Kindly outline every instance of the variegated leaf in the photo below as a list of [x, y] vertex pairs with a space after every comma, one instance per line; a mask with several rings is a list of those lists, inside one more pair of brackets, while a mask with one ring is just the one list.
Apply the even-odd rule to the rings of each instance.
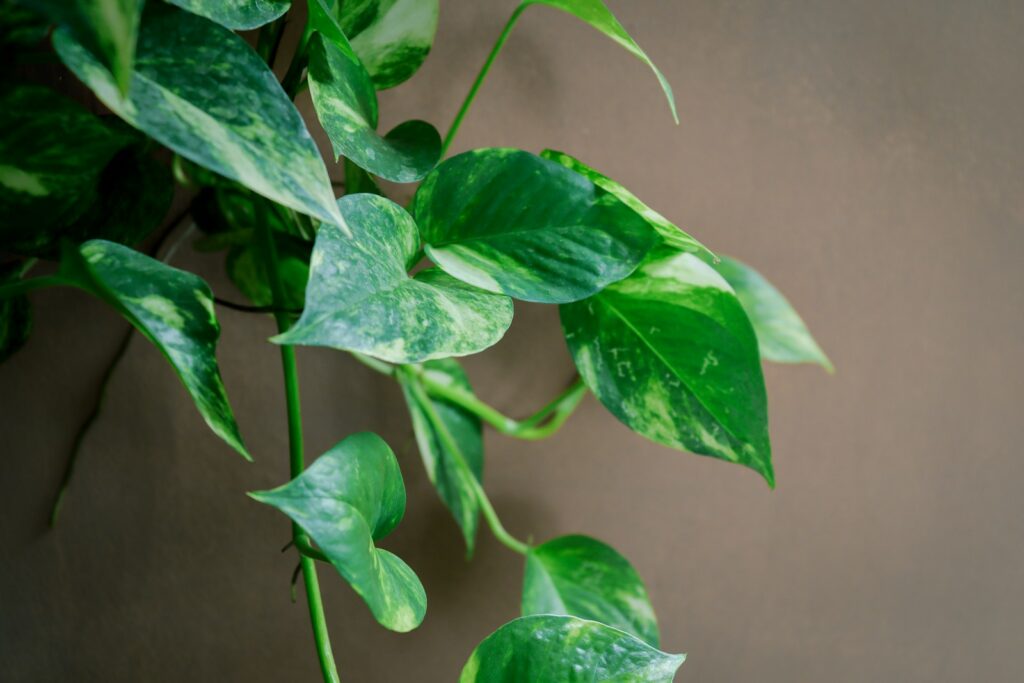
[[410, 78], [425, 60], [431, 48], [437, 28], [439, 9], [439, 0], [347, 0], [342, 4], [340, 13], [341, 25], [355, 52], [371, 77], [376, 88], [380, 90], [396, 86]]
[[172, 4], [176, 5], [193, 13], [210, 19], [232, 30], [249, 30], [257, 28], [274, 20], [285, 14], [291, 6], [291, 0], [167, 0]]

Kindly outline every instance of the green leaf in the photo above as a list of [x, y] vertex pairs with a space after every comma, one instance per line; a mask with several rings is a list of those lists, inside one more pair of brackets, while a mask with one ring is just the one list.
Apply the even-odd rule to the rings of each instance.
[[504, 625], [487, 638], [475, 649], [460, 675], [460, 683], [671, 683], [686, 656], [663, 653], [629, 634], [606, 625], [569, 616], [538, 615], [519, 618]]
[[0, 49], [6, 50], [11, 47], [19, 48], [39, 44], [48, 34], [50, 24], [46, 19], [35, 11], [26, 8], [12, 0], [0, 0]]
[[214, 314], [212, 295], [206, 283], [194, 274], [174, 268], [124, 246], [101, 240], [92, 240], [77, 249], [69, 246], [62, 254], [60, 275], [67, 283], [85, 290], [111, 305], [159, 349], [175, 369], [203, 417], [213, 431], [247, 459], [251, 459], [242, 442], [219, 372], [215, 351], [220, 329]]
[[264, 25], [284, 15], [291, 6], [291, 0], [167, 0], [172, 4], [176, 5], [193, 13], [210, 19], [232, 30], [251, 30]]
[[587, 23], [610, 38], [649, 66], [657, 78], [666, 97], [675, 123], [679, 121], [672, 89], [666, 78], [618, 21], [601, 0], [522, 0], [519, 11], [531, 5], [547, 5], [568, 13]]
[[634, 635], [657, 648], [659, 644], [659, 633], [655, 615], [642, 580], [628, 561], [614, 549], [598, 540], [583, 535], [571, 535], [554, 539], [531, 549], [527, 556], [521, 609], [524, 616], [535, 614], [554, 614], [575, 616], [600, 622]]
[[21, 0], [24, 4], [45, 13], [51, 20], [65, 28], [77, 42], [94, 55], [109, 73], [104, 75], [120, 93], [128, 93], [131, 80], [134, 54], [136, 50], [137, 36], [144, 0]]
[[394, 631], [405, 632], [416, 628], [422, 621], [426, 608], [426, 596], [421, 583], [411, 568], [394, 554], [376, 547], [374, 543], [388, 535], [400, 522], [405, 512], [406, 494], [398, 462], [388, 445], [375, 433], [359, 433], [348, 437], [321, 456], [297, 478], [274, 490], [249, 493], [254, 499], [277, 508], [289, 517], [311, 537], [342, 576], [364, 600], [379, 623]]
[[460, 154], [444, 162], [425, 178], [414, 198], [414, 211], [429, 258], [451, 275], [479, 287], [529, 301], [557, 304], [582, 299], [629, 275], [659, 239], [653, 229], [634, 211], [584, 177], [560, 165], [527, 152], [511, 149], [480, 149]]
[[[65, 32], [58, 32], [53, 42], [62, 60], [108, 107], [126, 121], [189, 160], [239, 182], [267, 198], [331, 223], [340, 221], [327, 172], [317, 148], [299, 114], [268, 67], [240, 37], [207, 19], [171, 7], [154, 6], [143, 21], [129, 99], [122, 98], [106, 73], [85, 49]], [[218, 87], [210, 87], [211, 79], [217, 79]]]
[[[470, 477], [475, 477], [478, 482], [482, 481], [484, 458], [481, 422], [477, 416], [445, 400], [431, 397], [430, 403], [457, 446], [459, 453], [455, 455], [447, 448], [415, 391], [403, 380], [402, 386], [420, 453], [430, 480], [462, 531], [468, 556], [472, 556], [479, 519], [479, 503]], [[458, 362], [452, 359], [428, 361], [423, 367], [423, 372], [433, 380], [472, 393], [468, 378]], [[469, 468], [468, 472], [458, 460], [459, 455]]]
[[680, 250], [699, 254], [706, 260], [716, 257], [702, 244], [642, 202], [626, 188], [575, 158], [563, 152], [548, 149], [541, 152], [541, 157], [553, 161], [582, 175], [599, 187], [614, 196], [645, 219], [652, 228], [658, 232], [665, 244]]
[[716, 271], [693, 255], [661, 247], [631, 277], [613, 285], [592, 298], [561, 307], [562, 326], [573, 359], [588, 387], [616, 417], [641, 435], [668, 446], [712, 456], [751, 467], [774, 486], [767, 421], [767, 401], [755, 333], [743, 309], [729, 285]]
[[[312, 244], [285, 234], [273, 232], [277, 255], [278, 269], [284, 289], [284, 299], [280, 304], [283, 308], [301, 310], [304, 305], [306, 284], [309, 277], [309, 266]], [[274, 303], [270, 283], [257, 247], [249, 242], [229, 249], [226, 260], [226, 270], [232, 281], [245, 296], [256, 306], [270, 306]]]
[[400, 206], [378, 195], [345, 195], [337, 204], [353, 234], [347, 236], [340, 227], [322, 225], [317, 235], [306, 293], [307, 305], [300, 320], [285, 333], [272, 339], [274, 343], [321, 346], [360, 352], [392, 363], [414, 363], [436, 358], [473, 354], [495, 344], [504, 334], [512, 320], [513, 309], [511, 300], [465, 284], [436, 269], [427, 269], [410, 278], [407, 272], [418, 251], [415, 221]]
[[430, 51], [438, 25], [439, 0], [346, 0], [342, 5], [340, 16], [341, 26], [355, 52], [371, 77], [376, 88], [382, 90], [396, 86], [410, 78], [419, 68]]
[[[30, 335], [32, 326], [32, 310], [30, 302], [26, 296], [21, 295], [8, 298], [0, 298], [0, 363], [4, 362], [24, 345]], [[17, 281], [22, 277], [22, 266], [8, 267], [0, 266], [0, 286]]]
[[758, 339], [761, 357], [767, 360], [783, 363], [817, 363], [830, 372], [834, 371], [832, 364], [811, 335], [802, 319], [778, 289], [752, 268], [734, 259], [722, 257], [719, 263], [712, 265], [731, 285], [752, 322]]
[[343, 155], [368, 172], [394, 182], [407, 183], [422, 179], [436, 164], [441, 154], [441, 139], [436, 129], [427, 122], [416, 120], [404, 122], [382, 137], [376, 131], [378, 120], [378, 104], [374, 85], [337, 23], [320, 0], [310, 0], [311, 24], [318, 32], [310, 41], [308, 77], [311, 96], [319, 119], [331, 140], [336, 157]]

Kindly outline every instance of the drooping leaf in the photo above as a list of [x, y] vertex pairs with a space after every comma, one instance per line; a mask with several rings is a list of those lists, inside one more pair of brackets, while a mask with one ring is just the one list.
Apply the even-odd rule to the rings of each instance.
[[510, 299], [472, 287], [434, 268], [419, 272], [414, 278], [406, 273], [419, 249], [415, 222], [400, 206], [378, 195], [361, 194], [342, 197], [337, 204], [353, 235], [346, 235], [340, 227], [323, 225], [317, 235], [306, 293], [307, 305], [300, 320], [285, 333], [272, 339], [274, 343], [321, 346], [360, 352], [392, 363], [409, 363], [479, 352], [499, 341], [511, 323], [513, 308]]
[[215, 433], [246, 458], [250, 457], [243, 444], [220, 376], [215, 351], [220, 329], [214, 314], [212, 295], [206, 283], [194, 274], [177, 269], [116, 243], [100, 240], [85, 242], [80, 248], [67, 247], [62, 254], [60, 275], [67, 283], [93, 294], [113, 307], [158, 348], [173, 366], [206, 422]]
[[25, 4], [45, 13], [52, 21], [62, 26], [103, 65], [108, 72], [106, 80], [111, 81], [121, 93], [127, 93], [131, 82], [133, 63], [144, 0], [20, 0]]
[[426, 596], [419, 579], [403, 560], [373, 544], [389, 534], [400, 522], [405, 512], [406, 494], [398, 462], [388, 445], [374, 433], [358, 433], [348, 437], [321, 456], [299, 476], [281, 487], [268, 491], [249, 493], [254, 499], [277, 508], [289, 517], [310, 536], [342, 576], [364, 600], [380, 624], [399, 633], [409, 631], [421, 624], [426, 608]]
[[441, 141], [439, 133], [427, 122], [416, 120], [404, 122], [382, 137], [376, 131], [378, 120], [378, 103], [373, 83], [333, 16], [324, 5], [325, 0], [310, 0], [311, 24], [317, 31], [310, 42], [308, 78], [311, 96], [319, 119], [332, 142], [336, 158], [341, 154], [368, 172], [394, 182], [407, 183], [422, 179], [440, 159]]
[[[30, 302], [26, 296], [21, 295], [8, 298], [0, 298], [0, 363], [4, 362], [23, 346], [31, 333], [32, 323], [32, 310]], [[10, 267], [0, 266], [0, 286], [16, 281], [21, 277], [22, 267]]]
[[617, 198], [641, 216], [659, 233], [665, 244], [684, 251], [700, 254], [706, 259], [715, 259], [714, 255], [702, 244], [645, 204], [626, 188], [575, 158], [562, 152], [548, 149], [541, 152], [542, 157], [560, 164], [586, 177], [599, 187]]
[[355, 52], [371, 77], [376, 88], [382, 90], [396, 86], [407, 80], [418, 70], [430, 51], [436, 31], [439, 13], [439, 0], [348, 0], [342, 4], [340, 15], [341, 25]]
[[662, 246], [630, 277], [611, 286], [592, 298], [561, 307], [562, 325], [571, 354], [583, 380], [609, 411], [633, 430], [659, 443], [749, 466], [774, 485], [767, 422], [766, 396], [755, 334], [743, 308], [725, 279], [695, 256]]
[[477, 646], [462, 671], [459, 683], [671, 683], [686, 656], [669, 654], [654, 648], [632, 635], [603, 624], [570, 616], [538, 615], [519, 618], [504, 625]]
[[449, 274], [471, 284], [520, 299], [545, 303], [562, 303], [582, 299], [629, 275], [659, 239], [649, 224], [632, 209], [579, 174], [533, 154], [513, 149], [483, 149], [466, 152], [445, 161], [426, 177], [415, 195], [413, 207], [428, 256]]
[[283, 16], [291, 6], [291, 0], [167, 0], [171, 3], [198, 15], [203, 16], [233, 30], [252, 30]]
[[596, 621], [635, 635], [654, 647], [659, 647], [659, 632], [654, 612], [643, 583], [636, 571], [624, 557], [608, 545], [587, 536], [572, 535], [554, 539], [531, 549], [527, 556], [521, 609], [524, 616], [535, 614], [558, 614], [575, 616]]
[[[403, 391], [412, 422], [418, 447], [430, 480], [462, 531], [469, 557], [473, 553], [479, 518], [479, 504], [470, 476], [482, 482], [484, 457], [482, 431], [480, 419], [468, 411], [445, 400], [431, 397], [430, 402], [434, 413], [439, 417], [458, 448], [459, 453], [455, 454], [447, 447], [416, 392], [403, 381]], [[467, 376], [457, 361], [450, 359], [427, 361], [422, 370], [434, 381], [472, 392]], [[470, 471], [457, 460], [460, 456]]]
[[610, 38], [649, 66], [657, 78], [666, 97], [674, 120], [678, 124], [678, 117], [673, 93], [668, 81], [647, 55], [633, 39], [601, 0], [522, 0], [520, 10], [531, 5], [546, 5], [561, 10], [574, 16], [590, 25]]
[[[303, 120], [267, 66], [239, 36], [209, 20], [175, 8], [155, 5], [143, 20], [129, 98], [121, 98], [106, 72], [67, 32], [58, 32], [53, 42], [62, 60], [107, 106], [127, 122], [189, 159], [241, 184], [266, 197], [327, 222], [340, 222], [327, 171]], [[209, 87], [213, 78], [220, 86]]]
[[719, 263], [712, 265], [732, 287], [751, 320], [757, 335], [761, 357], [767, 360], [783, 363], [817, 363], [832, 373], [834, 367], [812, 336], [804, 322], [782, 293], [753, 268], [732, 258], [722, 257]]
[[[309, 275], [309, 267], [312, 245], [297, 238], [274, 231], [273, 236], [277, 252], [278, 272], [284, 288], [284, 300], [278, 303], [285, 309], [301, 310], [304, 304], [305, 290]], [[274, 302], [269, 280], [257, 248], [250, 242], [232, 247], [228, 252], [226, 259], [226, 270], [232, 281], [245, 296], [256, 306], [271, 306]]]

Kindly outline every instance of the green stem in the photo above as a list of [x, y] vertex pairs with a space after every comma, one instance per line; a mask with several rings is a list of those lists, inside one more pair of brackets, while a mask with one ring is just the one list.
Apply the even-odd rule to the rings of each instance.
[[276, 58], [277, 53], [286, 23], [285, 16], [281, 16], [276, 20], [265, 26], [260, 29], [256, 50], [257, 53], [272, 69]]
[[21, 280], [6, 285], [0, 286], [0, 300], [14, 297], [22, 295], [37, 289], [53, 286], [58, 286], [68, 284], [65, 279], [57, 275], [50, 275]]
[[312, 28], [308, 20], [285, 76], [282, 80], [282, 87], [290, 99], [294, 99], [298, 93], [303, 74], [308, 64], [308, 48], [313, 32]]
[[511, 33], [522, 12], [526, 9], [527, 5], [520, 5], [512, 14], [483, 65], [454, 119], [443, 142], [441, 157], [445, 156], [467, 113], [491, 67]]
[[[299, 554], [314, 638], [323, 676], [326, 683], [340, 683], [330, 642], [322, 599], [320, 593], [315, 563], [313, 559]], [[288, 425], [290, 475], [293, 479], [301, 474], [304, 469], [304, 455], [299, 384], [295, 352], [293, 346], [281, 345], [280, 350], [284, 378]], [[257, 205], [257, 235], [275, 306], [280, 307], [284, 299], [284, 287], [279, 273], [276, 247], [265, 213], [267, 207]], [[292, 325], [292, 317], [287, 313], [279, 311], [274, 313], [279, 332], [284, 332]], [[300, 528], [292, 524], [293, 540], [297, 546], [308, 540]]]

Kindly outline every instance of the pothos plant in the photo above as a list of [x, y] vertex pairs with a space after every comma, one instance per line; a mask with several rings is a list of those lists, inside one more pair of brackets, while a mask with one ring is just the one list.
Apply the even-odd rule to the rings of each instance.
[[[26, 292], [48, 286], [73, 286], [108, 303], [165, 355], [212, 431], [245, 459], [251, 458], [232, 413], [214, 354], [219, 333], [216, 304], [275, 316], [284, 378], [290, 448], [288, 481], [276, 489], [248, 494], [289, 517], [324, 681], [338, 681], [318, 585], [318, 563], [329, 565], [359, 594], [382, 627], [405, 633], [424, 620], [427, 595], [411, 566], [378, 545], [401, 521], [406, 504], [402, 472], [389, 444], [373, 433], [350, 434], [307, 466], [302, 433], [295, 347], [322, 346], [344, 351], [400, 384], [428, 478], [456, 521], [471, 555], [481, 517], [500, 542], [526, 559], [521, 614], [481, 642], [463, 668], [460, 681], [670, 681], [685, 657], [661, 652], [654, 612], [638, 574], [624, 557], [604, 542], [577, 535], [530, 544], [509, 534], [485, 493], [482, 425], [518, 439], [541, 439], [556, 432], [588, 392], [634, 432], [666, 446], [748, 466], [774, 486], [761, 359], [831, 365], [779, 291], [747, 265], [714, 253], [610, 178], [565, 152], [482, 148], [445, 158], [462, 120], [519, 17], [533, 5], [548, 5], [590, 25], [651, 66], [675, 117], [673, 94], [663, 75], [600, 0], [523, 0], [514, 10], [443, 139], [433, 125], [416, 119], [379, 134], [377, 93], [413, 76], [430, 51], [438, 19], [438, 0], [310, 0], [293, 9], [289, 0], [148, 0], [4, 0], [0, 13], [7, 64], [43, 61], [54, 54], [113, 115], [98, 116], [42, 86], [5, 79], [0, 97], [0, 198], [4, 260], [0, 290], [0, 358], [11, 355], [28, 337], [31, 311]], [[550, 403], [522, 421], [507, 417], [478, 399], [456, 358], [482, 351], [501, 339], [513, 318], [513, 299], [559, 306], [562, 328], [579, 377]], [[227, 273], [250, 303], [217, 299], [203, 280], [159, 258], [175, 182], [190, 199], [186, 216], [200, 231], [196, 248], [224, 252]], [[340, 199], [293, 99], [306, 89], [346, 177]], [[408, 207], [387, 199], [376, 180], [420, 184]], [[278, 54], [284, 27], [295, 20], [304, 27], [293, 54]], [[78, 436], [59, 499], [94, 411]], [[281, 81], [270, 68], [289, 64]], [[134, 247], [155, 242], [149, 256]]]

